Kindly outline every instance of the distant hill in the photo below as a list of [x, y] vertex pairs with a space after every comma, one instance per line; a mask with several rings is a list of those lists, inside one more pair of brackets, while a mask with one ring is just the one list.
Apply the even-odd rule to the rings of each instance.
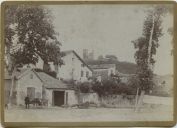
[[85, 60], [85, 62], [89, 65], [105, 64], [116, 64], [116, 70], [118, 70], [118, 72], [125, 74], [135, 74], [136, 73], [137, 65], [133, 63], [129, 62], [124, 62], [126, 61], [123, 62], [115, 60], [110, 60], [107, 59], [103, 60]]
[[133, 63], [127, 62], [120, 62], [116, 63], [116, 69], [120, 72], [126, 74], [135, 74], [137, 69], [137, 65]]

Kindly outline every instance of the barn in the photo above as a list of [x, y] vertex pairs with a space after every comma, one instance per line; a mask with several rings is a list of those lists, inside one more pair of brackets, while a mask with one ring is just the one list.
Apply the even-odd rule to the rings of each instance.
[[78, 102], [77, 96], [75, 93], [74, 89], [65, 83], [49, 75], [42, 71], [36, 71], [35, 69], [29, 68], [25, 68], [27, 69], [21, 68], [23, 69], [18, 69], [14, 74], [14, 85], [12, 88], [12, 80], [10, 76], [5, 73], [5, 88], [4, 86], [5, 92], [5, 103], [7, 104], [9, 101], [9, 96], [12, 89], [12, 96], [11, 100], [14, 105], [24, 105], [24, 100], [27, 95], [29, 96], [30, 100], [33, 100], [34, 98], [45, 99], [47, 102], [48, 100], [48, 106], [57, 106], [68, 105], [77, 104]]

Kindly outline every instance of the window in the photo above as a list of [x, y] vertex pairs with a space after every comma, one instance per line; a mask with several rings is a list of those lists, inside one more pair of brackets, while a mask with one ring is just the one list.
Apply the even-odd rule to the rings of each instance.
[[40, 92], [36, 92], [36, 97], [34, 98], [41, 98], [41, 93]]
[[81, 72], [81, 77], [85, 76], [84, 75], [84, 72], [82, 70]]
[[89, 72], [87, 70], [86, 75], [87, 79], [89, 76]]
[[30, 78], [33, 79], [33, 74], [30, 74]]
[[27, 95], [28, 95], [30, 99], [34, 99], [35, 97], [35, 88], [33, 87], [27, 87]]

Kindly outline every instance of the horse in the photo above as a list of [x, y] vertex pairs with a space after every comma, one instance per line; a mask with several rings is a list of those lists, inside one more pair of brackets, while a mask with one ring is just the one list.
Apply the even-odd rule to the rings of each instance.
[[33, 106], [42, 106], [42, 103], [40, 99], [39, 98], [35, 98], [32, 100], [30, 100], [29, 104], [33, 104]]
[[33, 106], [48, 106], [48, 100], [45, 99], [35, 98], [32, 100], [31, 100], [29, 104], [33, 104]]

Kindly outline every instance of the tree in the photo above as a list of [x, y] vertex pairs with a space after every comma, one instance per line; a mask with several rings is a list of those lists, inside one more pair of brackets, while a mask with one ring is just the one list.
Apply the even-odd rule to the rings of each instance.
[[17, 5], [5, 5], [5, 57], [6, 55], [5, 63], [7, 68], [10, 75], [12, 75], [12, 84], [10, 94], [10, 100], [12, 95], [12, 90], [14, 81], [14, 77], [13, 72], [15, 72], [16, 68], [25, 64], [31, 64], [29, 63], [36, 64], [40, 56], [43, 59], [44, 63], [48, 63], [48, 61], [52, 61], [56, 64], [61, 66], [62, 62], [60, 54], [60, 45], [61, 45], [57, 38], [58, 33], [56, 33], [52, 24], [52, 18], [50, 13], [49, 10], [48, 10], [41, 6]]
[[156, 51], [159, 46], [159, 38], [163, 35], [162, 32], [162, 25], [161, 27], [162, 21], [162, 17], [165, 13], [166, 12], [166, 8], [159, 6], [155, 6], [147, 12], [147, 14], [146, 18], [144, 22], [143, 29], [142, 37], [141, 37], [134, 41], [132, 41], [134, 44], [135, 49], [137, 49], [136, 53], [135, 54], [135, 59], [138, 66], [137, 74], [139, 81], [140, 82], [138, 82], [141, 93], [138, 104], [141, 104], [144, 94], [149, 92], [153, 85], [153, 67], [155, 63], [154, 55], [156, 54]]

